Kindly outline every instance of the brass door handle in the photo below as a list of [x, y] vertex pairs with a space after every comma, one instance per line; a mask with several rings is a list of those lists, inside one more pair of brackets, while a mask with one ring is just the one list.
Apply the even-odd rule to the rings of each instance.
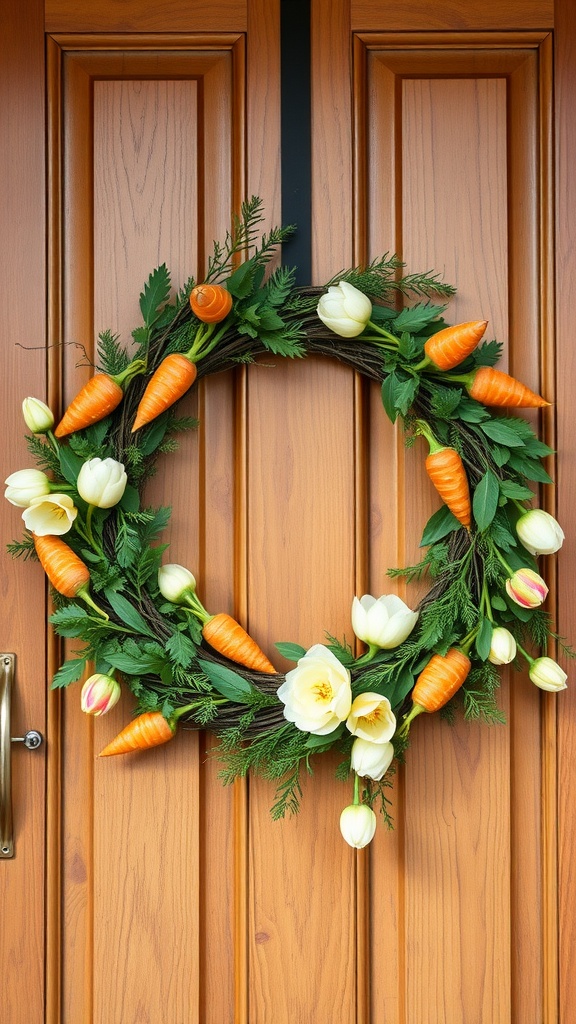
[[11, 737], [11, 700], [16, 658], [13, 653], [0, 653], [0, 859], [12, 858], [14, 854], [11, 779], [11, 742], [23, 742], [28, 749], [37, 749], [42, 742], [42, 735], [35, 730], [31, 730], [23, 737]]

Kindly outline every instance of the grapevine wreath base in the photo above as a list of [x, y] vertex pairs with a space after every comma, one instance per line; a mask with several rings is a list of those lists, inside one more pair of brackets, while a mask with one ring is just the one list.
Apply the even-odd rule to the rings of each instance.
[[[181, 725], [217, 733], [225, 783], [252, 770], [278, 782], [272, 817], [298, 810], [301, 766], [311, 771], [312, 757], [333, 749], [341, 754], [338, 777], [353, 780], [353, 802], [341, 813], [341, 832], [351, 846], [364, 847], [374, 835], [376, 803], [389, 824], [387, 792], [397, 762], [404, 758], [412, 721], [423, 712], [462, 710], [467, 718], [503, 721], [496, 702], [500, 664], [528, 662], [531, 681], [546, 690], [564, 689], [567, 675], [547, 653], [548, 643], [559, 641], [542, 606], [548, 591], [535, 558], [558, 551], [564, 535], [556, 520], [533, 505], [538, 485], [552, 483], [542, 461], [552, 453], [515, 409], [549, 404], [495, 367], [502, 345], [484, 340], [485, 320], [449, 328], [442, 318], [453, 289], [431, 273], [404, 275], [401, 260], [387, 254], [364, 268], [344, 271], [324, 288], [295, 288], [293, 271], [283, 266], [266, 275], [267, 265], [292, 228], [278, 228], [258, 239], [262, 202], [257, 197], [244, 204], [223, 244], [216, 243], [202, 284], [190, 280], [174, 300], [165, 265], [151, 273], [139, 301], [144, 324], [134, 330], [129, 352], [109, 330], [99, 335], [97, 370], [55, 428], [51, 410], [34, 398], [23, 402], [29, 450], [38, 468], [16, 471], [7, 480], [6, 498], [21, 508], [27, 534], [8, 548], [14, 556], [39, 557], [51, 584], [55, 608], [50, 621], [59, 636], [80, 640], [81, 646], [60, 668], [51, 684], [61, 688], [84, 678], [81, 700], [87, 714], [103, 714], [117, 702], [121, 685], [130, 688], [136, 700], [136, 718], [101, 754], [146, 748], [174, 739]], [[202, 606], [191, 569], [170, 563], [160, 539], [171, 509], [146, 507], [143, 488], [159, 456], [174, 449], [176, 433], [196, 427], [195, 420], [177, 417], [177, 401], [198, 378], [250, 362], [263, 353], [298, 359], [312, 353], [334, 357], [381, 385], [384, 408], [391, 421], [402, 420], [408, 446], [421, 436], [430, 447], [425, 467], [443, 502], [424, 527], [420, 563], [388, 571], [391, 577], [429, 581], [429, 591], [414, 611], [395, 596], [353, 598], [351, 626], [366, 648], [360, 657], [330, 635], [307, 651], [293, 642], [276, 644], [295, 667], [281, 675], [226, 611], [212, 615]]]

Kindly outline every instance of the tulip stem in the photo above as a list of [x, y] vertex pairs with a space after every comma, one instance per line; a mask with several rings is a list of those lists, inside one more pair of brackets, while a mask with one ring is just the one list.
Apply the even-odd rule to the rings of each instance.
[[385, 329], [376, 325], [373, 321], [369, 320], [367, 325], [374, 330], [378, 334], [385, 338], [394, 345], [395, 348], [398, 348], [399, 344], [399, 339]]
[[354, 789], [353, 804], [358, 806], [360, 803], [359, 788], [359, 774], [355, 773], [354, 785]]
[[368, 651], [355, 661], [355, 668], [362, 666], [372, 661], [375, 656], [380, 649], [378, 645], [368, 643]]
[[[181, 596], [182, 607], [187, 611], [189, 611], [204, 625], [213, 617], [204, 607], [195, 593], [190, 590], [186, 590]], [[188, 609], [184, 606], [189, 605]]]
[[59, 454], [59, 444], [55, 436], [51, 430], [46, 430], [46, 434], [56, 454]]

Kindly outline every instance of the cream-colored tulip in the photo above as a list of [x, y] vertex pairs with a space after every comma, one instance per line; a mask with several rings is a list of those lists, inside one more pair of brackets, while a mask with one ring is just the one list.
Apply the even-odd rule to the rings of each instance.
[[52, 412], [46, 404], [37, 398], [28, 397], [23, 400], [22, 407], [23, 416], [27, 427], [35, 434], [43, 434], [51, 430], [54, 425], [54, 417]]
[[372, 303], [366, 295], [346, 281], [340, 281], [338, 285], [330, 286], [325, 294], [321, 296], [317, 308], [317, 314], [324, 324], [341, 337], [350, 338], [358, 336], [365, 328], [370, 318], [372, 311]]
[[348, 730], [354, 735], [373, 743], [382, 743], [391, 740], [396, 728], [396, 720], [387, 697], [375, 692], [364, 692], [357, 696], [353, 702], [346, 723]]
[[561, 547], [565, 538], [564, 532], [555, 518], [545, 511], [540, 509], [532, 509], [523, 514], [516, 523], [516, 532], [523, 546], [533, 555], [546, 554], [552, 554], [558, 551]]
[[357, 736], [352, 746], [351, 757], [351, 768], [361, 777], [367, 777], [378, 782], [386, 773], [394, 757], [394, 748], [391, 742], [376, 743]]
[[84, 462], [80, 470], [77, 481], [77, 489], [80, 496], [90, 505], [102, 508], [110, 508], [117, 504], [123, 496], [127, 481], [127, 476], [123, 464], [111, 458], [101, 459], [97, 457]]
[[10, 503], [18, 507], [27, 508], [34, 499], [50, 494], [50, 482], [45, 473], [36, 469], [25, 469], [13, 473], [5, 479], [6, 486], [5, 497]]
[[545, 691], [556, 692], [567, 688], [567, 675], [560, 666], [553, 659], [544, 656], [533, 660], [530, 665], [529, 674], [531, 681], [537, 686]]
[[516, 640], [509, 630], [503, 627], [495, 627], [492, 633], [491, 644], [488, 659], [492, 664], [499, 665], [505, 665], [511, 663], [516, 656], [517, 650]]
[[397, 647], [406, 639], [413, 629], [418, 619], [418, 612], [413, 612], [397, 595], [384, 595], [377, 599], [369, 595], [365, 595], [360, 599], [354, 596], [351, 615], [353, 630], [357, 637], [371, 647], [390, 649]]
[[60, 536], [68, 532], [72, 527], [78, 511], [69, 495], [57, 493], [34, 499], [21, 515], [23, 519], [27, 529], [38, 536], [54, 535]]
[[158, 571], [158, 583], [161, 594], [169, 601], [176, 604], [182, 603], [183, 595], [195, 591], [196, 587], [196, 580], [192, 573], [185, 567], [176, 563], [169, 563], [161, 566]]
[[319, 735], [324, 735], [333, 732], [341, 722], [347, 718], [351, 705], [351, 690], [350, 673], [326, 646], [318, 644], [309, 649], [305, 655], [298, 661], [297, 666], [286, 674], [284, 683], [278, 688], [278, 697], [284, 704], [284, 715], [287, 720], [293, 722], [298, 729]]
[[340, 828], [342, 836], [351, 847], [361, 849], [370, 843], [374, 836], [377, 823], [376, 816], [373, 810], [365, 804], [358, 803], [349, 805], [341, 812], [340, 821]]

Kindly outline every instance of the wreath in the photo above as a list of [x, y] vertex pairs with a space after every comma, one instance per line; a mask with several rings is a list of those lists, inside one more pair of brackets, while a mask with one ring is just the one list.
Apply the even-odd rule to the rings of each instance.
[[[543, 463], [552, 451], [515, 410], [548, 406], [548, 402], [496, 367], [501, 343], [483, 340], [487, 321], [448, 326], [442, 317], [454, 289], [432, 272], [405, 275], [402, 260], [388, 253], [365, 267], [346, 270], [322, 288], [296, 288], [294, 269], [267, 266], [294, 228], [281, 227], [261, 236], [262, 202], [255, 196], [243, 206], [223, 244], [215, 243], [203, 282], [189, 281], [174, 299], [166, 265], [153, 270], [139, 299], [143, 323], [134, 330], [128, 350], [110, 330], [99, 334], [97, 370], [56, 425], [51, 410], [37, 398], [23, 401], [28, 449], [38, 468], [19, 470], [7, 478], [6, 499], [23, 509], [25, 537], [8, 545], [11, 555], [38, 558], [48, 576], [55, 608], [49, 619], [58, 635], [81, 641], [82, 647], [61, 665], [50, 685], [59, 689], [84, 678], [80, 706], [89, 715], [105, 715], [127, 685], [136, 699], [136, 715], [101, 756], [148, 748], [173, 740], [180, 726], [215, 732], [225, 784], [251, 770], [277, 782], [272, 818], [298, 810], [301, 769], [311, 771], [312, 757], [330, 750], [341, 754], [337, 777], [353, 780], [353, 802], [343, 810], [339, 826], [346, 841], [358, 849], [371, 841], [376, 827], [375, 805], [391, 826], [387, 793], [396, 765], [404, 759], [412, 723], [418, 715], [442, 710], [449, 718], [459, 705], [466, 717], [503, 722], [496, 700], [500, 665], [528, 663], [530, 680], [546, 691], [565, 689], [567, 675], [547, 653], [549, 642], [561, 642], [542, 606], [548, 592], [535, 558], [558, 551], [565, 536], [554, 517], [533, 505], [535, 485], [552, 483]], [[424, 526], [419, 564], [389, 570], [389, 576], [428, 581], [429, 590], [414, 610], [393, 594], [352, 598], [352, 629], [364, 646], [360, 655], [331, 635], [307, 650], [295, 643], [279, 642], [276, 649], [295, 666], [282, 675], [227, 611], [211, 613], [202, 604], [191, 569], [167, 562], [161, 539], [171, 508], [146, 506], [144, 486], [160, 456], [175, 449], [177, 433], [197, 427], [196, 421], [177, 415], [177, 402], [198, 378], [250, 362], [263, 353], [296, 359], [314, 353], [336, 358], [381, 385], [383, 406], [391, 422], [402, 421], [408, 446], [421, 436], [430, 448], [424, 466], [443, 503]]]

